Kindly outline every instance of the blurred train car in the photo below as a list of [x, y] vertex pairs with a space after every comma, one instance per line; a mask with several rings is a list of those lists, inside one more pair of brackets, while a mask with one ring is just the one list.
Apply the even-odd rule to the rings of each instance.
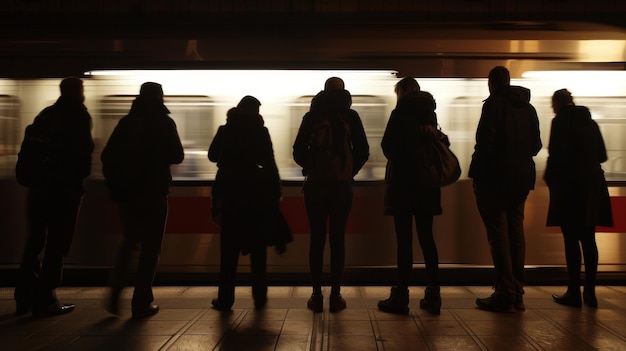
[[[174, 182], [170, 197], [170, 210], [159, 270], [162, 274], [194, 273], [216, 273], [219, 267], [219, 228], [210, 222], [210, 191], [217, 167], [207, 159], [207, 149], [218, 127], [225, 123], [226, 113], [245, 95], [253, 95], [262, 102], [261, 113], [270, 132], [281, 177], [284, 182], [282, 208], [294, 232], [294, 239], [285, 255], [268, 254], [268, 268], [271, 273], [308, 273], [308, 227], [301, 190], [303, 178], [291, 155], [293, 142], [302, 118], [313, 96], [322, 89], [325, 80], [332, 75], [342, 77], [353, 97], [353, 108], [361, 115], [370, 145], [370, 159], [355, 179], [355, 199], [348, 226], [346, 264], [348, 271], [395, 266], [395, 237], [391, 218], [382, 215], [384, 169], [386, 161], [379, 146], [388, 118], [396, 103], [394, 85], [401, 77], [395, 70], [131, 70], [101, 70], [84, 72], [86, 104], [94, 120], [93, 134], [96, 141], [92, 175], [88, 178], [74, 243], [66, 262], [68, 267], [107, 268], [112, 264], [121, 236], [121, 228], [115, 207], [109, 198], [100, 169], [99, 155], [118, 120], [126, 114], [142, 83], [146, 81], [160, 82], [164, 87], [165, 101], [177, 126], [185, 148], [185, 162], [173, 167]], [[614, 207], [615, 227], [597, 229], [601, 272], [626, 272], [626, 223], [621, 215], [626, 208], [626, 71], [558, 70], [559, 65], [551, 64], [548, 70], [527, 70], [511, 82], [532, 90], [531, 102], [538, 111], [544, 148], [535, 159], [537, 167], [537, 183], [526, 204], [526, 265], [536, 267], [564, 266], [565, 260], [562, 238], [559, 229], [545, 226], [549, 195], [543, 180], [552, 112], [549, 98], [556, 89], [569, 88], [578, 104], [588, 106], [602, 131], [610, 158], [604, 165]], [[449, 135], [453, 150], [460, 159], [463, 173], [459, 182], [442, 189], [443, 215], [435, 218], [435, 232], [442, 266], [479, 267], [492, 265], [484, 228], [479, 216], [467, 171], [473, 150], [475, 133], [483, 101], [489, 95], [486, 78], [417, 78], [422, 89], [431, 92], [436, 99], [439, 125]], [[24, 214], [25, 190], [14, 181], [13, 169], [24, 129], [40, 110], [57, 99], [59, 79], [0, 79], [0, 179], [3, 196], [1, 207], [0, 265], [18, 265], [26, 231]], [[419, 246], [414, 243], [415, 264], [423, 262]], [[248, 270], [248, 258], [241, 258], [241, 270]], [[485, 77], [493, 62], [488, 60], [486, 65]]]

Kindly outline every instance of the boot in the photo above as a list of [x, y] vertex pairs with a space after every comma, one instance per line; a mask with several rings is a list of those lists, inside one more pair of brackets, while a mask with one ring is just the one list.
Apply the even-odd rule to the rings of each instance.
[[428, 286], [425, 290], [425, 294], [424, 298], [420, 300], [420, 308], [426, 310], [432, 314], [439, 315], [440, 313], [441, 302], [440, 291], [440, 286]]
[[392, 287], [391, 290], [390, 296], [388, 299], [382, 300], [378, 302], [378, 308], [382, 311], [390, 313], [401, 314], [408, 314], [409, 310], [408, 306], [409, 300], [409, 290], [405, 288], [403, 289], [396, 287]]

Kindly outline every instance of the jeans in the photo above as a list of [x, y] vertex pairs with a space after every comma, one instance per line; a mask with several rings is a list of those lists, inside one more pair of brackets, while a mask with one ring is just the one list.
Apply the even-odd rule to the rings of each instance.
[[524, 265], [525, 261], [525, 243], [523, 222], [524, 218], [524, 209], [526, 198], [516, 201], [511, 201], [505, 192], [493, 187], [475, 185], [474, 190], [478, 209], [486, 229], [496, 276], [495, 289], [496, 294], [513, 303], [516, 295], [522, 294], [525, 281]]
[[345, 262], [345, 233], [348, 219], [352, 205], [353, 193], [352, 183], [315, 183], [305, 184], [304, 193], [305, 205], [310, 228], [309, 264], [312, 277], [313, 293], [321, 293], [324, 249], [327, 235], [327, 226], [330, 243], [331, 294], [339, 294], [340, 292]]
[[135, 199], [125, 202], [118, 203], [119, 211], [123, 227], [124, 240], [118, 252], [111, 279], [112, 295], [112, 300], [116, 302], [125, 283], [131, 257], [139, 245], [140, 251], [137, 267], [137, 273], [132, 301], [133, 309], [147, 308], [154, 300], [152, 286], [161, 251], [168, 210], [167, 196], [162, 198]]
[[60, 284], [62, 279], [63, 259], [69, 252], [74, 233], [81, 200], [81, 194], [73, 192], [65, 192], [61, 189], [52, 191], [32, 189], [28, 192], [27, 212], [28, 228], [28, 235], [21, 261], [14, 297], [18, 304], [31, 305], [43, 308], [57, 301], [55, 290]]

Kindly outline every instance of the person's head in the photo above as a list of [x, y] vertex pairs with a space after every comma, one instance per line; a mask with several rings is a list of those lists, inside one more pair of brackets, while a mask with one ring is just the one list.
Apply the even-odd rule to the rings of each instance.
[[84, 91], [83, 82], [80, 78], [76, 77], [67, 77], [62, 80], [60, 84], [60, 88], [61, 96], [67, 99], [83, 103], [85, 98], [84, 95]]
[[488, 85], [490, 93], [493, 93], [510, 86], [510, 74], [509, 70], [505, 67], [501, 66], [496, 66], [489, 72], [488, 81]]
[[341, 78], [337, 77], [332, 77], [327, 79], [325, 83], [324, 88], [325, 91], [338, 90], [344, 90], [345, 86], [344, 82]]
[[240, 101], [237, 106], [237, 108], [253, 114], [259, 114], [260, 107], [261, 103], [258, 99], [252, 96], [248, 95], [243, 97]]
[[419, 83], [412, 77], [405, 77], [396, 83], [394, 90], [396, 94], [398, 100], [408, 95], [413, 92], [417, 92], [421, 90]]
[[422, 105], [426, 110], [431, 111], [435, 111], [436, 109], [436, 102], [432, 94], [426, 91], [420, 91], [416, 94], [422, 103]]
[[555, 91], [552, 97], [552, 106], [554, 113], [558, 114], [561, 109], [566, 106], [570, 105], [574, 105], [573, 97], [570, 92], [566, 89], [561, 89], [556, 91]]
[[140, 89], [140, 93], [139, 95], [142, 99], [150, 101], [157, 101], [162, 103], [164, 94], [163, 92], [162, 85], [154, 82], [146, 82], [141, 85]]

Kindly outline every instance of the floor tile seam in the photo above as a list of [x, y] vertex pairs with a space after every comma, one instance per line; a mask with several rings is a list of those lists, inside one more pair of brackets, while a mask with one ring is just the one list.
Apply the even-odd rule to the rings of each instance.
[[626, 335], [624, 335], [620, 333], [604, 323], [603, 321], [598, 321], [597, 324], [610, 333], [614, 335], [624, 342], [626, 342]]
[[[309, 340], [309, 344], [308, 351], [328, 351], [329, 347], [328, 342], [329, 336], [328, 338], [330, 323], [325, 323], [326, 320], [325, 315], [327, 312], [321, 313], [313, 313], [313, 327], [311, 332], [311, 336]], [[325, 330], [326, 327], [328, 330]], [[326, 345], [323, 343], [326, 342]]]
[[380, 351], [384, 351], [385, 349], [385, 338], [383, 337], [379, 322], [380, 321], [376, 316], [374, 311], [370, 309], [368, 309], [368, 313], [374, 334], [374, 337], [376, 342], [377, 350]]
[[[489, 349], [487, 345], [485, 345], [481, 338], [481, 336], [476, 334], [471, 328], [468, 322], [461, 317], [454, 309], [450, 309], [449, 312], [468, 334], [477, 344], [482, 349], [488, 351]], [[539, 351], [545, 350], [526, 332], [520, 330], [520, 335], [534, 348]], [[495, 313], [493, 312], [489, 312], [485, 311], [485, 313]], [[518, 313], [524, 313], [523, 311]]]
[[187, 331], [208, 311], [204, 309], [199, 311], [191, 318], [175, 333], [169, 337], [165, 344], [158, 349], [165, 351], [172, 347], [179, 338]]
[[[596, 348], [590, 344], [584, 339], [578, 336], [579, 335], [568, 330], [561, 325], [560, 322], [551, 318], [550, 315], [540, 310], [536, 310], [534, 311], [553, 326], [561, 331], [570, 337], [574, 337], [585, 345], [589, 347], [590, 350], [594, 350]], [[602, 327], [606, 330], [614, 334], [614, 333], [603, 326]], [[532, 335], [529, 336], [532, 338]]]

